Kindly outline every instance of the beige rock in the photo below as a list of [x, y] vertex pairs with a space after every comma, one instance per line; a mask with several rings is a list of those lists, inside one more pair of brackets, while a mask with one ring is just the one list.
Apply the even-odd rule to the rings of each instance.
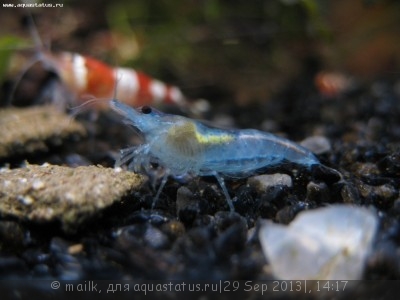
[[0, 110], [0, 159], [6, 157], [47, 150], [48, 146], [53, 145], [59, 145], [65, 140], [74, 136], [84, 136], [86, 133], [85, 127], [67, 115], [59, 111], [54, 106], [37, 106], [28, 108], [10, 108]]
[[144, 180], [142, 176], [124, 170], [92, 166], [72, 168], [45, 164], [41, 166], [35, 165], [29, 165], [24, 168], [14, 169], [1, 169], [0, 174], [0, 214], [40, 223], [56, 221], [60, 221], [64, 230], [68, 232], [75, 230], [79, 225], [105, 208], [116, 202], [136, 188], [140, 187]]

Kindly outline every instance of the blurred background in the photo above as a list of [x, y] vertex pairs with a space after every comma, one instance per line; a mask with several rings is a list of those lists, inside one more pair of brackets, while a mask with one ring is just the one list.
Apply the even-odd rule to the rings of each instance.
[[[367, 85], [378, 78], [398, 78], [400, 59], [400, 5], [399, 1], [381, 0], [332, 1], [324, 0], [231, 1], [227, 0], [149, 0], [145, 1], [125, 0], [101, 1], [47, 0], [36, 3], [63, 4], [62, 8], [0, 8], [0, 76], [3, 87], [3, 97], [10, 88], [12, 81], [25, 65], [20, 55], [34, 49], [35, 44], [26, 21], [28, 12], [33, 15], [41, 40], [53, 51], [70, 51], [92, 56], [111, 65], [129, 67], [144, 71], [154, 77], [178, 86], [191, 98], [206, 98], [215, 108], [244, 107], [281, 99], [289, 94], [309, 93], [310, 89], [328, 98], [336, 97], [344, 90], [362, 84]], [[2, 0], [2, 3], [24, 3], [20, 1]]]

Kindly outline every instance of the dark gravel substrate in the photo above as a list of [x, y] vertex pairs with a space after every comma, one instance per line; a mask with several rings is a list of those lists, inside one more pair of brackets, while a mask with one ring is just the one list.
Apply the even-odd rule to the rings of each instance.
[[[341, 172], [343, 179], [327, 167], [310, 172], [299, 166], [279, 166], [264, 173], [282, 173], [291, 176], [292, 186], [275, 185], [262, 192], [252, 185], [246, 184], [246, 179], [227, 181], [229, 191], [235, 198], [236, 213], [229, 213], [224, 197], [216, 181], [211, 178], [198, 178], [183, 184], [169, 180], [154, 211], [150, 210], [154, 193], [150, 184], [103, 212], [101, 218], [80, 228], [73, 234], [65, 234], [58, 224], [37, 225], [7, 217], [0, 220], [0, 277], [4, 279], [17, 278], [86, 280], [98, 279], [270, 279], [272, 275], [264, 268], [266, 261], [261, 250], [257, 234], [259, 219], [264, 217], [287, 225], [300, 211], [336, 203], [342, 203], [376, 207], [379, 213], [380, 225], [373, 251], [368, 259], [364, 279], [400, 279], [399, 257], [400, 229], [399, 219], [400, 209], [399, 187], [400, 171], [400, 154], [398, 141], [400, 134], [398, 81], [382, 79], [334, 99], [323, 98], [310, 86], [295, 83], [281, 96], [263, 106], [259, 105], [257, 115], [252, 108], [229, 109], [232, 115], [241, 115], [237, 119], [241, 126], [254, 125], [243, 121], [249, 119], [258, 124], [267, 119], [292, 139], [303, 139], [317, 132], [330, 142], [331, 148], [319, 155], [320, 160], [327, 166]], [[48, 162], [68, 165], [95, 164], [112, 165], [118, 149], [133, 140], [134, 133], [108, 116], [103, 116], [98, 120], [94, 136], [78, 145], [63, 147], [27, 158], [30, 163]], [[16, 168], [26, 157], [15, 157], [2, 163], [10, 163]], [[228, 112], [222, 105], [212, 112]]]

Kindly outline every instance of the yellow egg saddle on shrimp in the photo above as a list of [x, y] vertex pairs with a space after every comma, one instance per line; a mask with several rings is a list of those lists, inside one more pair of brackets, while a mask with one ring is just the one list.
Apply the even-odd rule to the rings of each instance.
[[152, 206], [157, 200], [169, 176], [183, 176], [188, 174], [194, 176], [215, 176], [219, 183], [224, 193], [231, 211], [233, 211], [234, 207], [224, 182], [223, 176], [239, 177], [248, 176], [260, 169], [287, 161], [311, 168], [312, 165], [321, 164], [312, 152], [288, 140], [269, 133], [251, 129], [243, 130], [227, 130], [210, 127], [198, 121], [177, 115], [165, 114], [150, 107], [146, 106], [135, 109], [113, 99], [110, 103], [111, 108], [123, 116], [126, 123], [138, 129], [144, 137], [144, 143], [138, 146], [121, 150], [121, 155], [115, 166], [119, 166], [129, 162], [128, 168], [137, 172], [150, 170], [152, 162], [156, 162], [166, 170]]

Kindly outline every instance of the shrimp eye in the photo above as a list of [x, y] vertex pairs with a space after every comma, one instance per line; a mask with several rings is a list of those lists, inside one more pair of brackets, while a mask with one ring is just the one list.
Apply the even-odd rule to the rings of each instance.
[[152, 108], [148, 106], [143, 106], [141, 109], [142, 113], [145, 114], [150, 114], [152, 112]]

